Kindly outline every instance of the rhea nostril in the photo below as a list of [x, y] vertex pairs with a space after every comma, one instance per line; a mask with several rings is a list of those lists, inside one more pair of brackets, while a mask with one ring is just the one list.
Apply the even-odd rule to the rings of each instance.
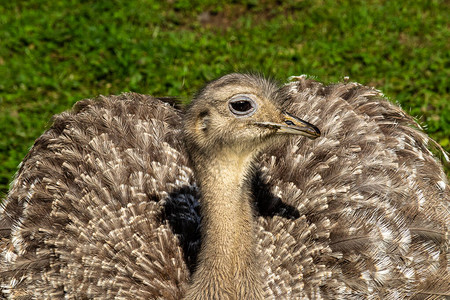
[[289, 120], [285, 120], [285, 123], [288, 125], [293, 125], [291, 126], [295, 125], [294, 122], [293, 122]]

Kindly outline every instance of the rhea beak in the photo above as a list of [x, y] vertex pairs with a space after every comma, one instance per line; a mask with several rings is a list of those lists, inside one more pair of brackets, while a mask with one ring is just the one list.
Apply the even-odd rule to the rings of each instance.
[[321, 135], [320, 130], [315, 126], [288, 113], [284, 111], [283, 115], [285, 124], [280, 124], [280, 128], [277, 132], [282, 133], [297, 134], [305, 136], [312, 139], [315, 139]]
[[282, 113], [283, 123], [267, 122], [258, 122], [257, 125], [275, 129], [277, 134], [295, 134], [305, 136], [311, 139], [315, 139], [321, 135], [320, 130], [315, 126], [288, 113]]

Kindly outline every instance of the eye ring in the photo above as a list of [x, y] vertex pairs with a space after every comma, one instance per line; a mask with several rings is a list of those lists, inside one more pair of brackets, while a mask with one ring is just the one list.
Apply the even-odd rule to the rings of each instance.
[[240, 94], [242, 95], [237, 95], [232, 98], [229, 102], [229, 108], [230, 110], [235, 116], [240, 117], [248, 117], [252, 115], [256, 112], [257, 108], [257, 105], [255, 101], [247, 95], [246, 95]]

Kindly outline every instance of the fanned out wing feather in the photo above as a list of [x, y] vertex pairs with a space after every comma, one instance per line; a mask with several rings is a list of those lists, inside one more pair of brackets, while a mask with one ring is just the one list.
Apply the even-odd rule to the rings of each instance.
[[[180, 113], [170, 106], [151, 97], [130, 93], [78, 102], [72, 111], [63, 113], [55, 117], [53, 126], [37, 140], [21, 166], [11, 190], [3, 204], [0, 221], [1, 227], [10, 228], [10, 232], [3, 233], [2, 245], [3, 249], [0, 278], [3, 295], [13, 298], [32, 296], [37, 299], [67, 298], [178, 299], [183, 295], [183, 283], [187, 282], [189, 274], [178, 240], [164, 216], [165, 204], [171, 193], [177, 194], [177, 200], [195, 197], [196, 189], [179, 140]], [[195, 211], [184, 217], [198, 225], [199, 221]]]
[[[450, 189], [441, 165], [427, 148], [430, 139], [418, 129], [419, 125], [399, 108], [385, 100], [379, 91], [353, 83], [326, 86], [303, 77], [281, 88], [286, 110], [318, 126], [323, 134], [319, 139], [312, 141], [301, 137], [264, 155], [261, 164], [262, 176], [272, 192], [285, 203], [296, 208], [300, 216], [295, 222], [302, 223], [294, 226], [290, 219], [276, 217], [270, 219], [259, 217], [262, 254], [268, 253], [263, 260], [267, 261], [266, 276], [269, 287], [267, 296], [283, 297], [287, 295], [312, 299], [380, 299], [423, 298], [444, 299], [450, 295], [449, 267]], [[276, 255], [268, 250], [270, 243], [280, 248], [285, 244], [292, 245], [288, 254]], [[298, 285], [300, 277], [301, 287], [294, 291], [291, 287]], [[284, 230], [274, 229], [273, 223]]]
[[[352, 83], [325, 86], [312, 80], [300, 78], [280, 89], [286, 109], [319, 127], [324, 136], [314, 141], [298, 138], [262, 154], [254, 182], [260, 262], [264, 272], [267, 299], [399, 299], [403, 298], [444, 299], [449, 293], [449, 248], [450, 192], [447, 179], [440, 164], [426, 148], [430, 140], [402, 110], [386, 101], [378, 91]], [[129, 93], [79, 102], [72, 111], [56, 116], [52, 127], [39, 138], [23, 162], [0, 212], [1, 246], [0, 280], [3, 296], [14, 299], [33, 297], [40, 299], [57, 298], [180, 299], [193, 269], [200, 244], [198, 192], [181, 141], [181, 112], [152, 97]]]

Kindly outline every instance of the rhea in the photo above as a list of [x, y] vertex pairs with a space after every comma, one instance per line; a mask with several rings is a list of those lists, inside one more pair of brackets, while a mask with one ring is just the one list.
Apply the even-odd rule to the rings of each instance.
[[416, 121], [374, 89], [350, 82], [325, 85], [302, 76], [281, 87], [259, 76], [230, 73], [206, 85], [184, 112], [154, 97], [132, 93], [79, 101], [71, 110], [55, 116], [51, 127], [39, 137], [23, 161], [0, 208], [0, 298], [17, 299], [253, 299], [444, 299], [450, 295], [449, 248], [450, 210], [450, 188], [441, 163], [429, 149], [440, 147], [422, 131]]

